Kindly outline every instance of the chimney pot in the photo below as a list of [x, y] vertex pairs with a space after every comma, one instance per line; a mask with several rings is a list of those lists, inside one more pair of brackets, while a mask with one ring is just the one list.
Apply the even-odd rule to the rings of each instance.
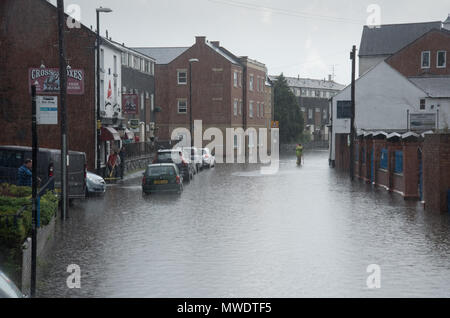
[[220, 42], [218, 41], [212, 41], [211, 44], [216, 47], [219, 48], [220, 46]]

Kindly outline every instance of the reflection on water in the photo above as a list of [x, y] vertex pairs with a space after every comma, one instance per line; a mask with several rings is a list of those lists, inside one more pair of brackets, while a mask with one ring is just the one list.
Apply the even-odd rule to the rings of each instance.
[[[71, 210], [71, 218], [64, 224], [59, 224], [55, 249], [46, 274], [39, 284], [39, 294], [43, 297], [338, 297], [413, 297], [450, 296], [450, 223], [448, 215], [426, 214], [419, 203], [405, 201], [399, 196], [360, 182], [349, 183], [347, 176], [328, 168], [327, 152], [306, 153], [304, 167], [297, 167], [295, 157], [281, 157], [279, 174], [272, 176], [261, 176], [257, 165], [225, 165], [203, 172], [190, 184], [186, 186], [183, 195], [157, 195], [144, 197], [141, 192], [139, 177], [109, 188], [105, 198], [96, 198], [80, 204]], [[78, 264], [82, 271], [82, 289], [70, 291], [66, 286], [68, 264]], [[381, 265], [381, 290], [368, 290], [366, 286], [366, 267], [371, 264]]]

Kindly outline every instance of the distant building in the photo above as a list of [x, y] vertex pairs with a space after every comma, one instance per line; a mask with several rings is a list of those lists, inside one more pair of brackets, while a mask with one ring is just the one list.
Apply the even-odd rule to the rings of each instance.
[[[300, 109], [303, 115], [305, 125], [305, 129], [311, 133], [313, 140], [319, 141], [328, 140], [329, 136], [328, 126], [330, 117], [329, 100], [341, 91], [345, 86], [337, 83], [332, 80], [331, 76], [329, 76], [328, 80], [321, 80], [296, 77], [286, 77], [288, 85], [299, 101]], [[270, 76], [271, 80], [276, 81], [277, 76]]]

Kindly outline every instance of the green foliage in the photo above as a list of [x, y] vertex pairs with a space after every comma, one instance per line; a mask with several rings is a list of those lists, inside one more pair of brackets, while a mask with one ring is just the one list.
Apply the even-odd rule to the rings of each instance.
[[[19, 187], [12, 185], [2, 184], [0, 187], [0, 264], [4, 264], [3, 270], [12, 277], [18, 277], [20, 271], [21, 257], [21, 247], [26, 238], [31, 235], [32, 221], [31, 188], [27, 187]], [[58, 207], [58, 198], [53, 192], [47, 192], [41, 199], [40, 208], [40, 214], [41, 226], [45, 226], [49, 224], [52, 218], [56, 214]], [[23, 208], [25, 208], [20, 217], [13, 217]]]
[[298, 142], [304, 130], [304, 119], [299, 107], [298, 100], [289, 87], [285, 78], [282, 73], [274, 84], [274, 105], [275, 111], [274, 116], [276, 121], [279, 121], [280, 127], [280, 142], [283, 143]]

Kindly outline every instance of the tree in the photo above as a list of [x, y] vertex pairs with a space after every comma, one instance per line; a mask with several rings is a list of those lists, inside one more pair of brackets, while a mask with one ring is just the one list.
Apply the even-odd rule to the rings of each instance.
[[299, 104], [297, 98], [288, 86], [287, 81], [282, 73], [275, 82], [274, 85], [274, 106], [275, 110], [274, 115], [275, 120], [279, 121], [280, 129], [280, 142], [285, 143], [296, 142], [300, 139], [304, 129], [304, 121], [302, 113], [301, 114]]

